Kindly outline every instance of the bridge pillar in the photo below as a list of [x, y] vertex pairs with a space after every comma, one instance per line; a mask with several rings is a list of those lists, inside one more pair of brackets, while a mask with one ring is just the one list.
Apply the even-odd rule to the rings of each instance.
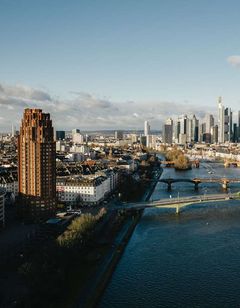
[[180, 212], [179, 204], [176, 204], [176, 214], [179, 214]]
[[198, 184], [200, 183], [196, 182], [195, 181], [194, 188], [196, 192], [198, 189]]
[[168, 182], [168, 191], [171, 191], [172, 189], [171, 182]]

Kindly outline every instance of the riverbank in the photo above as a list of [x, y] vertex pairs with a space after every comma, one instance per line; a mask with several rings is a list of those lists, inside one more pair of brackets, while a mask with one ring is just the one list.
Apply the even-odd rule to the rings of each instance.
[[[107, 286], [118, 263], [129, 241], [136, 226], [141, 218], [143, 211], [132, 211], [132, 216], [127, 219], [124, 223], [120, 231], [115, 239], [110, 252], [106, 255], [95, 276], [93, 280], [90, 281], [84, 291], [84, 294], [81, 294], [74, 308], [80, 307], [84, 307], [88, 308], [96, 306], [104, 291]], [[163, 171], [162, 168], [158, 168], [154, 174], [154, 180], [149, 186], [140, 201], [148, 201], [150, 198], [154, 190]]]

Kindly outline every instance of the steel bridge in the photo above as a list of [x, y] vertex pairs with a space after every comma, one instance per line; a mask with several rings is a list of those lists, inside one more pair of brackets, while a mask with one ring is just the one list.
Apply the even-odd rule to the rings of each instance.
[[122, 203], [120, 207], [118, 206], [113, 207], [117, 209], [132, 210], [142, 210], [148, 208], [152, 208], [156, 207], [158, 208], [175, 209], [176, 213], [178, 214], [182, 208], [186, 207], [190, 205], [209, 202], [231, 200], [236, 200], [240, 198], [238, 195], [220, 194], [211, 194], [207, 195], [199, 195], [189, 196], [187, 197], [162, 199], [157, 201], [153, 201], [130, 203]]
[[240, 183], [240, 178], [227, 178], [223, 177], [225, 178], [195, 178], [191, 179], [187, 178], [178, 178], [180, 179], [170, 178], [160, 179], [157, 181], [163, 183], [167, 184], [167, 187], [169, 191], [172, 189], [172, 184], [175, 183], [182, 182], [195, 184], [194, 185], [195, 190], [199, 190], [198, 189], [199, 184], [204, 183], [219, 183], [221, 184], [223, 189], [226, 190], [229, 186], [230, 183]]

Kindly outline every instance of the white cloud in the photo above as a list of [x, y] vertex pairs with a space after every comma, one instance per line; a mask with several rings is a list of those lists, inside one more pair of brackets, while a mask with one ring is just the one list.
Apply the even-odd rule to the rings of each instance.
[[0, 114], [7, 121], [0, 121], [0, 130], [10, 130], [12, 123], [19, 127], [24, 108], [41, 108], [46, 112], [50, 112], [53, 120], [54, 127], [57, 129], [66, 129], [79, 128], [83, 130], [112, 129], [142, 129], [144, 120], [149, 120], [152, 128], [157, 129], [161, 129], [163, 123], [167, 117], [176, 117], [184, 113], [190, 114], [194, 113], [202, 118], [204, 114], [202, 106], [194, 106], [188, 102], [178, 102], [160, 101], [141, 103], [136, 101], [116, 102], [110, 101], [109, 99], [97, 97], [88, 93], [80, 92], [74, 92], [72, 97], [66, 100], [56, 99], [47, 92], [22, 85], [11, 86], [0, 84]]
[[18, 85], [12, 86], [0, 84], [0, 94], [2, 94], [13, 97], [21, 97], [27, 99], [33, 100], [50, 101], [51, 99], [50, 95], [44, 91], [36, 89], [34, 89], [28, 86], [22, 85]]
[[233, 55], [231, 56], [230, 56], [227, 58], [227, 62], [233, 66], [236, 67], [240, 67], [240, 55]]

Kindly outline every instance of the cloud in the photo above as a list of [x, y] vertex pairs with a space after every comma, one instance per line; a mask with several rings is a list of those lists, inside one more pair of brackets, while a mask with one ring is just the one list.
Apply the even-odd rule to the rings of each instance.
[[24, 108], [41, 108], [46, 112], [50, 112], [53, 122], [55, 128], [69, 130], [73, 128], [79, 128], [83, 130], [118, 129], [141, 129], [145, 120], [149, 120], [152, 128], [161, 130], [164, 121], [169, 117], [177, 118], [181, 114], [190, 114], [194, 113], [203, 118], [205, 114], [202, 111], [204, 106], [193, 106], [189, 101], [178, 102], [164, 101], [140, 102], [137, 101], [115, 102], [105, 97], [98, 97], [89, 93], [81, 92], [71, 92], [71, 96], [67, 99], [55, 99], [50, 93], [24, 85], [8, 86], [10, 85], [0, 84], [0, 105], [1, 115], [5, 120], [0, 121], [0, 130], [9, 131], [12, 123], [19, 127]]
[[240, 55], [232, 55], [231, 57], [230, 55], [227, 59], [227, 62], [233, 66], [236, 67], [240, 68]]
[[34, 89], [28, 86], [22, 85], [18, 85], [12, 86], [0, 84], [0, 94], [2, 94], [13, 97], [19, 97], [31, 100], [37, 100], [46, 101], [50, 101], [51, 99], [50, 95], [44, 91], [36, 89]]
[[105, 109], [110, 108], [112, 107], [112, 103], [109, 101], [105, 99], [101, 99], [97, 98], [92, 95], [88, 93], [82, 92], [72, 92], [72, 93], [77, 95], [78, 96], [74, 99], [80, 102], [79, 103], [87, 108], [94, 108]]

